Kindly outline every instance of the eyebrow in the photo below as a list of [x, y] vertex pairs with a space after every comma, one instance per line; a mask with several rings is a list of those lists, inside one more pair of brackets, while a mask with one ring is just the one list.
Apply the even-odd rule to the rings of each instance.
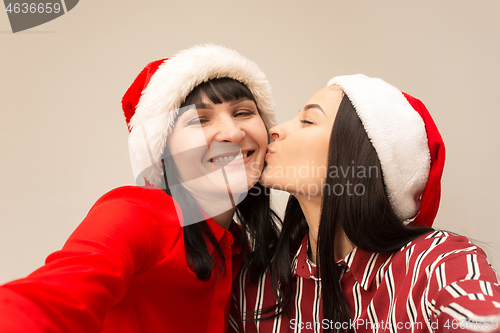
[[196, 110], [197, 109], [213, 109], [213, 106], [207, 103], [199, 102], [201, 103], [195, 103]]
[[323, 109], [322, 109], [320, 105], [316, 104], [309, 104], [305, 105], [303, 109], [305, 110], [303, 111], [306, 111], [312, 108], [314, 108], [318, 109], [323, 112], [324, 115], [325, 113]]
[[238, 99], [230, 102], [231, 107], [232, 106], [236, 104], [240, 103], [247, 100], [251, 100], [249, 98], [245, 97]]
[[[213, 107], [211, 104], [202, 102], [198, 102], [200, 103], [195, 103], [195, 107], [198, 109], [213, 109]], [[251, 100], [249, 98], [245, 97], [244, 97], [237, 100], [231, 101], [230, 104], [232, 106], [247, 100]]]

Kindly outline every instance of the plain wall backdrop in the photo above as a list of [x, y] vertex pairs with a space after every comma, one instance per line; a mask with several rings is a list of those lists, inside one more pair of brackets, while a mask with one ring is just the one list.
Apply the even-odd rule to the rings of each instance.
[[257, 63], [267, 75], [273, 87], [279, 123], [291, 119], [312, 95], [336, 75], [362, 73], [381, 78], [420, 99], [426, 104], [443, 136], [447, 150], [441, 206], [434, 226], [468, 236], [485, 249], [493, 266], [500, 269], [500, 229], [497, 211], [500, 201], [498, 172], [500, 163], [498, 127], [500, 123], [498, 100], [500, 89], [500, 2], [491, 0], [426, 0], [414, 1], [384, 0], [246, 1], [242, 0], [208, 1], [176, 1], [86, 0], [58, 19], [26, 31], [12, 34], [6, 12], [0, 9], [0, 194], [0, 283], [25, 276], [41, 265], [48, 254], [59, 249], [98, 198], [110, 189], [134, 182], [128, 157], [127, 138], [128, 134], [120, 103], [123, 94], [143, 67], [150, 61], [170, 56], [195, 44], [211, 42], [233, 48]]

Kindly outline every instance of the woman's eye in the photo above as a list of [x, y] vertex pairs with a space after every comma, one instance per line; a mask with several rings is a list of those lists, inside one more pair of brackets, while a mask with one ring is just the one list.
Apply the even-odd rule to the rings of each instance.
[[239, 111], [235, 113], [236, 118], [237, 117], [241, 117], [250, 116], [256, 114], [256, 111], [248, 110], [241, 110], [243, 111]]
[[308, 120], [302, 119], [299, 121], [303, 124], [306, 124], [309, 125], [314, 123]]
[[189, 126], [203, 124], [207, 122], [207, 119], [205, 118], [197, 118], [193, 119], [186, 124]]

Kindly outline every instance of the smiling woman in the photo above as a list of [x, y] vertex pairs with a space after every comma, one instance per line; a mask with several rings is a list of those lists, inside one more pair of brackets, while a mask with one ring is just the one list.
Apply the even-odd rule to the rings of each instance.
[[[202, 45], [180, 52], [172, 58], [155, 61], [146, 66], [125, 94], [122, 103], [130, 133], [129, 145], [134, 175], [141, 186], [120, 187], [102, 196], [93, 206], [85, 219], [69, 238], [63, 248], [48, 257], [45, 265], [25, 278], [0, 286], [0, 332], [210, 332], [219, 333], [227, 330], [231, 284], [243, 263], [258, 275], [269, 262], [271, 250], [277, 239], [275, 216], [269, 205], [269, 195], [258, 182], [258, 174], [262, 171], [268, 139], [266, 128], [274, 125], [274, 112], [270, 86], [264, 75], [254, 63], [232, 50], [213, 45]], [[246, 234], [252, 235], [253, 244], [248, 244]], [[250, 247], [255, 250], [253, 256], [246, 252]], [[241, 226], [232, 221], [235, 214]]]

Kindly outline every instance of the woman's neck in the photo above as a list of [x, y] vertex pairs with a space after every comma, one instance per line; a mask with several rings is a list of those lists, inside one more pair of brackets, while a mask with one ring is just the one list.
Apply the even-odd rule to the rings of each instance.
[[235, 212], [235, 208], [222, 213], [212, 217], [213, 220], [223, 228], [227, 230], [230, 226], [233, 220], [234, 212]]
[[309, 252], [308, 250], [309, 259], [315, 263], [316, 263], [317, 244], [317, 240], [321, 210], [321, 196], [309, 196], [295, 195], [295, 196], [299, 203], [309, 228]]
[[[309, 250], [308, 252], [309, 258], [313, 263], [317, 263], [317, 242], [320, 218], [321, 216], [322, 196], [309, 196], [295, 195], [298, 201], [304, 214], [307, 223], [309, 228]], [[339, 260], [343, 258], [352, 251], [354, 247], [345, 234], [340, 224], [338, 225], [336, 230], [334, 244], [335, 248], [334, 250], [335, 256], [334, 260]]]
[[[202, 192], [202, 196], [196, 193], [190, 193], [196, 202], [199, 207], [218, 224], [223, 228], [227, 230], [231, 224], [236, 208], [233, 201], [231, 199], [231, 206], [228, 202], [227, 191], [224, 196], [219, 193], [214, 193], [211, 196], [204, 192]], [[229, 209], [228, 207], [233, 207]]]

